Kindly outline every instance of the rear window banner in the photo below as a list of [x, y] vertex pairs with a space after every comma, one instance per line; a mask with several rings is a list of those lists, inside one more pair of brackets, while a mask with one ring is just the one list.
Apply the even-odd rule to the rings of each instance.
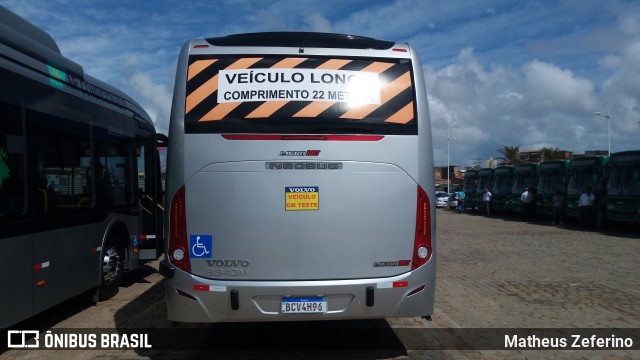
[[340, 70], [310, 69], [254, 69], [250, 70], [220, 70], [219, 77], [217, 103], [236, 102], [267, 101], [321, 101], [344, 102], [354, 104], [380, 104], [380, 85], [378, 73]]
[[[242, 57], [211, 55], [195, 55], [190, 57], [185, 94], [185, 129], [187, 133], [260, 132], [301, 133], [312, 133], [328, 127], [334, 131], [380, 134], [417, 134], [417, 127], [415, 116], [415, 94], [411, 72], [411, 64], [408, 60], [390, 59], [306, 57], [269, 56], [265, 57]], [[357, 128], [349, 125], [357, 123]]]

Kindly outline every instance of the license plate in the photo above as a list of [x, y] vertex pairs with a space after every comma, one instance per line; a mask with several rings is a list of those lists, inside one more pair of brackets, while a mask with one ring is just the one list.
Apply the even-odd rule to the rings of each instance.
[[299, 298], [283, 298], [281, 305], [281, 313], [285, 314], [306, 313], [327, 313], [327, 297], [321, 297], [303, 298], [297, 297]]

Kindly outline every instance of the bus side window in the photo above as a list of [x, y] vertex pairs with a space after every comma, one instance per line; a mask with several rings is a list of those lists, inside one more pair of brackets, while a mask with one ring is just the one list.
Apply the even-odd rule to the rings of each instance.
[[6, 216], [18, 214], [22, 214], [26, 211], [25, 172], [25, 140], [23, 132], [23, 121], [19, 107], [7, 105], [0, 103], [0, 199], [1, 203], [0, 212], [0, 216]]
[[[92, 206], [87, 191], [89, 185], [86, 170], [90, 153], [89, 126], [78, 125], [68, 126], [66, 120], [46, 116], [34, 115], [34, 156], [36, 160], [36, 184], [37, 202], [43, 201], [43, 205], [38, 205], [38, 212], [47, 214], [75, 212], [84, 210]], [[54, 127], [46, 126], [54, 123]], [[58, 130], [64, 128], [64, 132]]]
[[103, 128], [93, 127], [94, 145], [94, 160], [98, 165], [94, 174], [95, 178], [96, 194], [96, 207], [102, 207], [132, 205], [137, 203], [139, 195], [138, 177], [137, 168], [137, 151], [135, 143], [117, 134], [110, 133]]

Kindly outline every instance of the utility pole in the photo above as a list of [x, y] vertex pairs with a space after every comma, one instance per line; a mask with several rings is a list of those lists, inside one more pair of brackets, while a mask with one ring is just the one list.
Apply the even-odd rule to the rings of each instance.
[[456, 138], [454, 138], [450, 137], [450, 128], [448, 125], [447, 135], [443, 135], [441, 136], [446, 137], [447, 141], [447, 193], [451, 193], [450, 184], [450, 162], [449, 164], [450, 159], [449, 154], [450, 156], [450, 142], [456, 140]]

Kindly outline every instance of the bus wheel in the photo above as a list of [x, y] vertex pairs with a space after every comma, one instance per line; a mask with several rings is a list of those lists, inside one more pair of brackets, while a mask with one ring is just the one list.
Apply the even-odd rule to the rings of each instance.
[[102, 263], [102, 283], [98, 290], [98, 300], [102, 301], [110, 299], [118, 293], [120, 284], [122, 279], [123, 270], [123, 259], [124, 259], [122, 246], [117, 236], [113, 235], [110, 235], [106, 242], [103, 252]]

